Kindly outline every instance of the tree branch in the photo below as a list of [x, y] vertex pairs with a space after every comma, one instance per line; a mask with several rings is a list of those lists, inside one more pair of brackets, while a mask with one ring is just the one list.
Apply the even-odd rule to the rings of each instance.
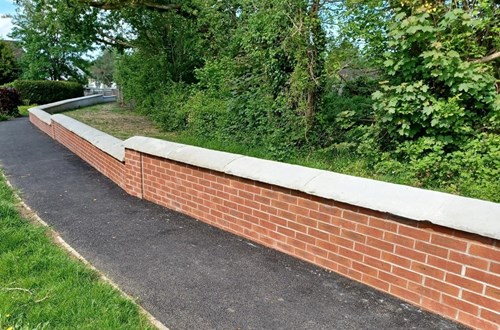
[[132, 44], [126, 41], [119, 39], [114, 38], [107, 35], [105, 35], [101, 33], [102, 37], [103, 38], [99, 37], [96, 36], [95, 40], [103, 43], [110, 46], [119, 46], [127, 48], [134, 48], [136, 47]]
[[106, 1], [84, 0], [77, 0], [81, 3], [93, 7], [106, 10], [115, 10], [124, 8], [129, 7], [142, 7], [164, 11], [170, 11], [174, 10], [177, 11], [181, 9], [181, 4], [163, 4], [160, 2], [148, 0], [136, 1], [124, 1], [122, 0], [114, 2], [115, 1]]
[[474, 63], [484, 63], [500, 58], [500, 52], [496, 52], [494, 53], [479, 59], [472, 60], [471, 62]]

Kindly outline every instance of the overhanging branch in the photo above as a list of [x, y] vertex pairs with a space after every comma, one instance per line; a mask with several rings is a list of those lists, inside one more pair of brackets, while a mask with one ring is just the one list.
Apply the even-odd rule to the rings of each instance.
[[484, 63], [500, 58], [500, 52], [496, 52], [494, 53], [479, 59], [472, 60], [471, 62], [474, 63]]

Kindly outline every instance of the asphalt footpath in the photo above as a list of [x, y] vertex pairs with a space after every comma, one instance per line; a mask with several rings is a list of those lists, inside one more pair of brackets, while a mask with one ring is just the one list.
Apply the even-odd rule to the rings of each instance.
[[68, 243], [123, 290], [137, 299], [143, 307], [170, 329], [407, 329], [463, 329], [462, 326], [356, 282], [215, 228], [187, 216], [130, 196], [75, 155], [30, 124], [25, 117], [6, 122], [0, 122], [0, 164], [10, 182], [19, 190], [24, 201]]

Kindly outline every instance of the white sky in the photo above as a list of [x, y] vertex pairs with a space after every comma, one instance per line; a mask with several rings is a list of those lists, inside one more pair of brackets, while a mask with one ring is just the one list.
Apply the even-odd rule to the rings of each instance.
[[15, 13], [15, 9], [16, 7], [13, 0], [0, 0], [0, 39], [7, 39], [7, 34], [11, 33], [12, 25], [11, 19], [3, 16], [7, 14], [11, 15]]
[[0, 39], [11, 39], [6, 36], [10, 33], [13, 26], [11, 20], [11, 18], [4, 18], [0, 17]]

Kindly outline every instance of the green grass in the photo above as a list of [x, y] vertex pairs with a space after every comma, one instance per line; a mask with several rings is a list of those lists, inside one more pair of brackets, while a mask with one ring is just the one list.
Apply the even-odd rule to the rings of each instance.
[[28, 110], [33, 107], [37, 105], [35, 104], [31, 105], [23, 105], [18, 107], [19, 114], [24, 117], [29, 115], [29, 114]]
[[433, 190], [498, 202], [498, 187], [482, 186], [474, 183], [457, 180], [449, 182], [425, 182], [418, 178], [402, 164], [400, 168], [392, 168], [388, 170], [375, 170], [369, 159], [344, 149], [306, 150], [294, 150], [287, 154], [281, 154], [279, 159], [266, 148], [259, 145], [250, 145], [241, 143], [237, 141], [223, 141], [199, 136], [189, 131], [167, 132], [163, 131], [148, 117], [133, 111], [121, 108], [116, 103], [108, 103], [66, 112], [67, 115], [107, 133], [123, 139], [138, 135], [153, 137], [166, 140], [210, 149], [223, 151], [266, 159], [274, 160], [361, 177]]
[[154, 329], [140, 312], [135, 304], [122, 296], [119, 292], [101, 280], [96, 272], [89, 269], [80, 262], [71, 258], [49, 238], [47, 229], [29, 222], [20, 215], [15, 197], [0, 172], [0, 329]]
[[[276, 160], [266, 149], [260, 146], [251, 146], [233, 141], [221, 141], [209, 139], [190, 134], [190, 132], [164, 132], [147, 117], [130, 110], [121, 108], [115, 103], [107, 103], [66, 112], [64, 114], [121, 139], [126, 139], [135, 135], [152, 137], [195, 146], [245, 155], [265, 159]], [[348, 152], [335, 152], [312, 151], [292, 154], [278, 159], [284, 162], [358, 176], [405, 184], [416, 184], [403, 176], [387, 175], [375, 175], [369, 168], [367, 160]]]

